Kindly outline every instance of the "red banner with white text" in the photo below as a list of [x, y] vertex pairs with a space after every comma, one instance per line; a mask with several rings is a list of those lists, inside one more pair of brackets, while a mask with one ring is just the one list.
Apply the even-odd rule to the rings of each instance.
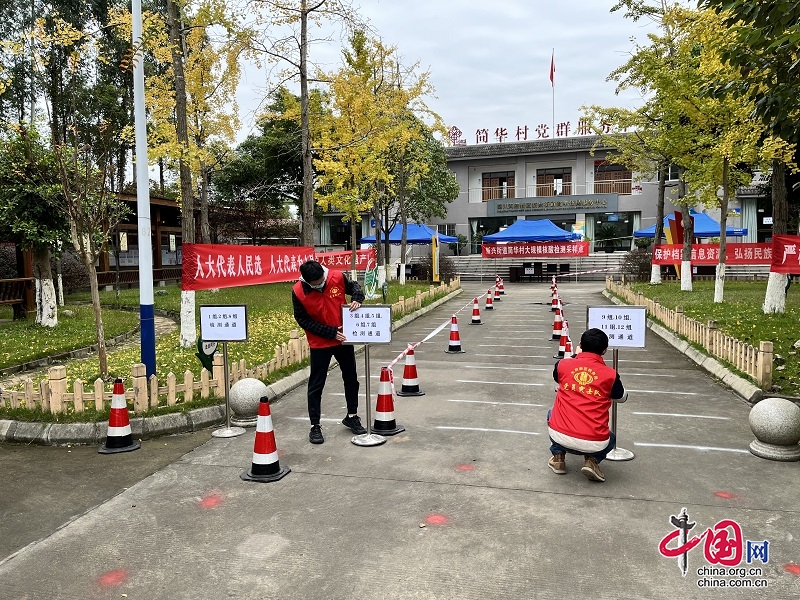
[[524, 242], [501, 244], [482, 244], [482, 257], [491, 258], [533, 258], [556, 257], [566, 258], [589, 255], [589, 242], [579, 242]]
[[[726, 265], [763, 265], [772, 263], [772, 245], [765, 243], [727, 243], [726, 248]], [[683, 244], [664, 244], [654, 246], [652, 264], [661, 265], [679, 264], [682, 260]], [[715, 265], [719, 263], [719, 244], [692, 244], [691, 264], [695, 265]]]
[[302, 263], [315, 258], [314, 247], [225, 245], [211, 244], [183, 244], [182, 278], [182, 290], [199, 290], [291, 281], [299, 279], [299, 267]]
[[794, 235], [774, 235], [772, 242], [772, 259], [770, 269], [771, 272], [787, 274], [800, 274], [800, 236]]
[[[326, 267], [345, 271], [353, 269], [352, 262], [352, 251], [340, 252], [316, 253], [316, 260]], [[364, 270], [376, 268], [376, 249], [372, 248], [365, 250], [357, 250], [356, 255], [356, 270]]]

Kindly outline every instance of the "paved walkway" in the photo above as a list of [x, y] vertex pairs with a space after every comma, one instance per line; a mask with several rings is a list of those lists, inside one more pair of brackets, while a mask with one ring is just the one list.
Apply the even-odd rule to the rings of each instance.
[[[482, 311], [483, 326], [470, 326], [470, 299], [486, 290], [467, 284], [465, 292], [397, 331], [392, 344], [372, 346], [367, 380], [363, 355], [359, 356], [363, 401], [370, 381], [370, 403], [377, 397], [379, 370], [407, 346], [433, 333], [458, 312], [463, 354], [449, 354], [447, 325], [415, 351], [421, 397], [396, 397], [393, 416], [406, 430], [376, 447], [358, 447], [339, 422], [346, 409], [337, 370], [330, 373], [323, 400], [324, 445], [310, 445], [305, 386], [285, 395], [271, 407], [280, 464], [292, 471], [277, 483], [249, 483], [239, 479], [253, 459], [254, 431], [232, 438], [215, 438], [0, 563], [3, 598], [257, 599], [269, 598], [568, 599], [794, 599], [800, 596], [800, 518], [797, 464], [766, 461], [749, 454], [748, 404], [659, 337], [648, 333], [646, 350], [619, 351], [619, 371], [631, 397], [619, 410], [618, 445], [636, 453], [632, 461], [602, 463], [608, 480], [602, 484], [586, 481], [576, 457], [567, 457], [568, 474], [555, 476], [547, 467], [548, 447], [545, 414], [552, 402], [554, 342], [547, 284], [510, 284], [494, 311]], [[573, 332], [583, 331], [587, 306], [606, 304], [601, 283], [563, 283], [559, 288]], [[688, 535], [703, 538], [687, 555], [685, 576], [677, 557], [662, 557], [659, 546], [672, 550], [679, 544], [671, 521], [684, 507], [695, 526]], [[98, 475], [73, 464], [67, 486], [90, 485]], [[101, 462], [109, 469], [125, 468], [125, 456], [109, 455]], [[49, 496], [29, 500], [35, 505], [59, 503], [59, 489], [49, 489]], [[0, 505], [15, 502], [0, 487]], [[136, 453], [155, 452], [153, 444]]]

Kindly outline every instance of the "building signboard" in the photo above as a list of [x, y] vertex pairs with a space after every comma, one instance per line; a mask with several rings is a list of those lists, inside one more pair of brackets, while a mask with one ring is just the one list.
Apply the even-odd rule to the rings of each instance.
[[618, 212], [618, 194], [601, 194], [558, 196], [510, 199], [497, 199], [487, 201], [487, 216], [491, 217], [511, 215], [533, 215], [562, 214], [566, 212], [595, 213]]

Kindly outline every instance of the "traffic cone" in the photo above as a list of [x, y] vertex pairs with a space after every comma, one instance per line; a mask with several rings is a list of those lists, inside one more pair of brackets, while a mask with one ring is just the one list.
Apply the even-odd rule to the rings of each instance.
[[569, 357], [574, 357], [574, 350], [572, 342], [569, 331], [568, 322], [564, 319], [564, 328], [566, 335], [565, 351], [565, 355]]
[[492, 310], [494, 309], [493, 304], [493, 291], [491, 288], [487, 291], [485, 305], [485, 310]]
[[501, 295], [505, 295], [504, 284], [504, 280], [501, 278], [499, 278], [499, 287], [500, 293]]
[[458, 324], [456, 315], [452, 315], [450, 335], [448, 350], [444, 351], [447, 353], [464, 353], [461, 347], [460, 337], [459, 335]]
[[112, 399], [106, 440], [97, 451], [102, 454], [111, 454], [132, 451], [140, 448], [139, 440], [133, 440], [124, 388], [122, 379], [117, 378], [114, 383], [112, 394]]
[[399, 396], [420, 396], [426, 394], [419, 389], [414, 351], [413, 347], [409, 347], [406, 357], [403, 375], [403, 382], [400, 391], [395, 392]]
[[566, 332], [562, 327], [562, 331], [559, 342], [559, 349], [557, 354], [552, 358], [564, 358], [566, 350], [566, 346], [567, 338]]
[[240, 474], [240, 478], [245, 481], [266, 482], [278, 481], [289, 473], [291, 469], [287, 467], [281, 467], [279, 463], [278, 454], [270, 411], [268, 396], [262, 396], [260, 400], [257, 421], [252, 463], [250, 471], [244, 471]]
[[389, 372], [387, 367], [382, 367], [379, 381], [374, 423], [372, 429], [372, 433], [385, 436], [391, 436], [406, 430], [397, 424], [394, 417], [394, 409], [391, 385], [389, 378]]
[[499, 286], [496, 284], [494, 288], [494, 302], [499, 302], [503, 300], [500, 297]]
[[563, 320], [561, 308], [559, 300], [554, 317], [554, 321], [552, 335], [552, 340], [559, 340], [562, 334], [563, 326]]
[[551, 310], [555, 312], [560, 301], [558, 293], [558, 287], [556, 283], [554, 277], [554, 282], [552, 288], [553, 292], [552, 290]]
[[478, 298], [476, 297], [473, 303], [473, 310], [472, 314], [471, 325], [482, 325]]

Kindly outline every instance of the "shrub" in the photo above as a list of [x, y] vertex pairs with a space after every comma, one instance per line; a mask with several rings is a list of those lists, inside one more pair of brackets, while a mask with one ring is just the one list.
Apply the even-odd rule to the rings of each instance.
[[621, 265], [621, 271], [628, 279], [639, 282], [645, 282], [650, 280], [651, 270], [652, 253], [643, 248], [637, 248], [627, 253]]
[[[457, 276], [455, 262], [448, 256], [440, 254], [439, 259], [439, 273], [440, 281], [447, 284]], [[416, 265], [420, 273], [420, 277], [425, 280], [431, 281], [432, 277], [432, 267], [431, 263], [432, 257], [427, 255]]]

